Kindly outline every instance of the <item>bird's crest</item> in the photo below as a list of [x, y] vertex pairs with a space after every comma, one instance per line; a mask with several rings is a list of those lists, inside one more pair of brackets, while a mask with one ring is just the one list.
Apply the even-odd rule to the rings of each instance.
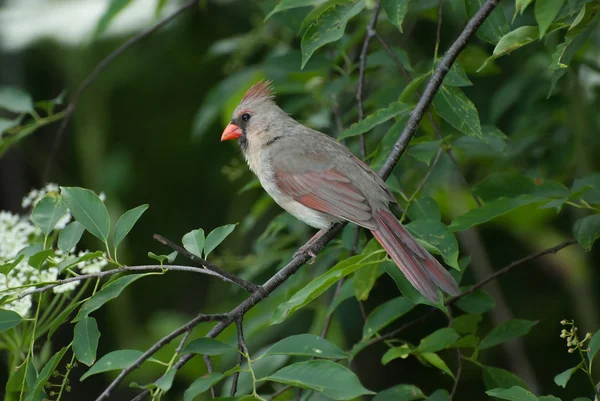
[[275, 93], [272, 86], [272, 81], [268, 80], [262, 80], [252, 86], [244, 95], [241, 101], [256, 100], [273, 100]]

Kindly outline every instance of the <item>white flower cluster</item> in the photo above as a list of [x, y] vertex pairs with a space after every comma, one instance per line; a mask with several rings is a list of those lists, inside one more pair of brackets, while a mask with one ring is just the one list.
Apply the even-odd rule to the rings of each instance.
[[[84, 256], [89, 251], [80, 251], [76, 253], [75, 249], [71, 249], [68, 253], [57, 249], [40, 270], [31, 266], [27, 257], [23, 258], [7, 275], [0, 273], [0, 308], [12, 310], [23, 316], [27, 316], [32, 306], [31, 296], [27, 296], [3, 305], [1, 299], [17, 295], [26, 290], [25, 286], [34, 283], [51, 282], [57, 280], [59, 275], [58, 264], [64, 261]], [[0, 211], [0, 266], [16, 260], [19, 252], [28, 246], [41, 241], [41, 233], [37, 227], [29, 221], [27, 217], [14, 214], [4, 211]], [[49, 192], [60, 190], [56, 184], [49, 184], [41, 190], [33, 190], [23, 199], [22, 206], [26, 208], [31, 208]], [[99, 257], [78, 263], [75, 267], [83, 274], [97, 273], [108, 264], [106, 258]], [[53, 288], [53, 292], [58, 294], [71, 291], [79, 285], [79, 280], [58, 286]], [[62, 230], [72, 218], [68, 212], [56, 225], [55, 230]], [[104, 200], [103, 193], [99, 196]]]

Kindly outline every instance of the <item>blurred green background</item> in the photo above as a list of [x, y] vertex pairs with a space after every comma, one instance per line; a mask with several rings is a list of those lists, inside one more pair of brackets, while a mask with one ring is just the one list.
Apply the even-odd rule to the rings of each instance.
[[[49, 181], [105, 192], [112, 219], [134, 206], [149, 202], [150, 208], [133, 231], [121, 253], [125, 264], [151, 264], [146, 252], [169, 253], [151, 237], [155, 232], [177, 242], [186, 232], [199, 227], [209, 230], [227, 223], [241, 223], [212, 258], [220, 266], [261, 283], [290, 258], [293, 248], [312, 235], [311, 230], [283, 214], [255, 185], [239, 193], [252, 179], [235, 144], [218, 142], [230, 112], [245, 89], [262, 77], [273, 79], [279, 104], [301, 121], [334, 136], [340, 133], [333, 110], [339, 108], [343, 128], [356, 120], [355, 92], [358, 53], [370, 14], [366, 11], [350, 22], [337, 52], [333, 46], [318, 50], [304, 70], [300, 69], [300, 39], [295, 35], [308, 8], [291, 10], [262, 21], [278, 1], [214, 1], [205, 1], [128, 50], [101, 73], [81, 97], [57, 152]], [[475, 72], [494, 46], [476, 38], [459, 59], [474, 85], [464, 89], [477, 108], [482, 122], [496, 124], [510, 139], [510, 150], [499, 155], [465, 140], [454, 152], [469, 183], [475, 183], [491, 172], [517, 171], [570, 184], [574, 178], [599, 170], [600, 116], [600, 30], [595, 28], [586, 47], [566, 73], [553, 96], [546, 99], [551, 82], [546, 67], [560, 38], [552, 36], [496, 61], [481, 72]], [[66, 102], [94, 67], [125, 40], [176, 9], [182, 2], [133, 0], [100, 35], [93, 34], [106, 8], [105, 1], [16, 1], [0, 0], [0, 86], [19, 86], [37, 99], [51, 99], [66, 89]], [[486, 354], [485, 363], [517, 372], [540, 394], [551, 393], [569, 400], [586, 384], [584, 375], [577, 375], [566, 390], [555, 385], [554, 376], [577, 363], [559, 336], [561, 319], [574, 317], [582, 332], [598, 330], [598, 248], [587, 254], [576, 246], [524, 265], [496, 282], [506, 303], [482, 323], [489, 328], [506, 313], [540, 322], [512, 354], [500, 346]], [[142, 279], [96, 314], [102, 334], [98, 355], [117, 349], [147, 349], [155, 341], [200, 312], [227, 312], [246, 295], [217, 279], [179, 272]], [[497, 269], [525, 255], [569, 239], [572, 223], [583, 214], [577, 209], [566, 210], [557, 217], [554, 210], [524, 207], [473, 232], [458, 236], [462, 255], [472, 255], [474, 262]], [[245, 320], [246, 335], [252, 353], [286, 334], [317, 332], [332, 294], [326, 295], [282, 325], [268, 326], [272, 311], [295, 288], [333, 264], [336, 253], [320, 255], [316, 266], [305, 266], [291, 281], [251, 312]], [[32, 188], [40, 188], [59, 122], [40, 129], [0, 157], [0, 209], [26, 214], [20, 201]], [[360, 353], [353, 366], [365, 387], [377, 391], [399, 383], [414, 383], [426, 392], [452, 385], [452, 379], [419, 364], [415, 359], [397, 360], [384, 367], [379, 362], [386, 347], [381, 344]], [[424, 71], [434, 49], [438, 2], [426, 0], [413, 5], [401, 34], [381, 16], [380, 34], [411, 61], [411, 71]], [[372, 42], [367, 74], [367, 112], [373, 111], [395, 100], [407, 83], [376, 42]], [[447, 222], [472, 205], [449, 159], [444, 155], [422, 193], [435, 197]], [[330, 339], [347, 348], [359, 339], [363, 324], [356, 300], [347, 300], [336, 313]], [[445, 1], [440, 53], [452, 43], [467, 19], [462, 1]], [[73, 391], [64, 399], [83, 400], [99, 394], [113, 376], [98, 375], [78, 384], [83, 369], [73, 371]], [[457, 400], [481, 399], [485, 389], [479, 369], [465, 361]], [[410, 152], [394, 171], [399, 182], [410, 193], [428, 166]], [[188, 383], [206, 371], [198, 357], [179, 374], [167, 399], [178, 399]], [[365, 305], [367, 311], [399, 294], [392, 280], [383, 275]], [[447, 323], [439, 316], [411, 329], [402, 337], [413, 341]], [[161, 374], [157, 366], [149, 366], [131, 375], [131, 380], [144, 384]], [[386, 130], [381, 127], [367, 135], [370, 152], [374, 152]], [[126, 400], [138, 392], [123, 386], [113, 399]], [[431, 125], [425, 119], [417, 139], [433, 135]], [[64, 325], [58, 338], [70, 342], [72, 326]], [[86, 233], [85, 246], [94, 251], [100, 245]], [[514, 1], [502, 5], [509, 19], [514, 13]], [[215, 358], [216, 365], [228, 368], [234, 360]], [[534, 18], [526, 13], [513, 23], [523, 25]], [[479, 281], [475, 273], [468, 272], [467, 283]], [[158, 353], [168, 359], [175, 345]], [[7, 374], [0, 363], [0, 389]], [[450, 125], [440, 121], [443, 133], [452, 132]], [[424, 312], [423, 306], [414, 310], [407, 320]], [[443, 356], [454, 368], [454, 353]], [[231, 328], [221, 338], [233, 340]], [[206, 332], [209, 325], [202, 325], [195, 334]], [[268, 225], [272, 231], [257, 241]], [[329, 67], [334, 63], [347, 74]], [[347, 144], [357, 151], [357, 142]]]

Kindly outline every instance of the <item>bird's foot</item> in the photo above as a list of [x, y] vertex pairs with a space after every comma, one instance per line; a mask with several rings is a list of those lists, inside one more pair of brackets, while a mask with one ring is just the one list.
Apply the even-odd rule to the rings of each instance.
[[310, 249], [312, 245], [313, 244], [306, 244], [298, 249], [294, 254], [293, 257], [296, 258], [296, 257], [306, 253], [310, 256], [310, 260], [306, 262], [308, 263], [306, 264], [312, 265], [316, 259], [317, 255]]

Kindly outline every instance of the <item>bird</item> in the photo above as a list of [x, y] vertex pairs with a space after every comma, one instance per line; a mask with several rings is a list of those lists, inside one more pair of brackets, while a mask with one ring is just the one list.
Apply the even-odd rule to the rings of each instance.
[[[408, 280], [425, 298], [434, 303], [439, 301], [438, 287], [450, 295], [458, 295], [459, 289], [455, 280], [443, 266], [411, 236], [390, 210], [389, 205], [397, 201], [385, 183], [370, 167], [357, 157], [345, 145], [325, 134], [307, 127], [295, 120], [275, 103], [275, 94], [271, 81], [262, 80], [255, 84], [246, 92], [233, 112], [231, 120], [222, 133], [221, 141], [237, 140], [250, 169], [257, 177], [263, 188], [277, 204], [298, 219], [315, 228], [323, 230], [338, 222], [348, 221], [369, 230], [386, 251]], [[310, 246], [310, 241], [299, 251], [306, 251]]]

